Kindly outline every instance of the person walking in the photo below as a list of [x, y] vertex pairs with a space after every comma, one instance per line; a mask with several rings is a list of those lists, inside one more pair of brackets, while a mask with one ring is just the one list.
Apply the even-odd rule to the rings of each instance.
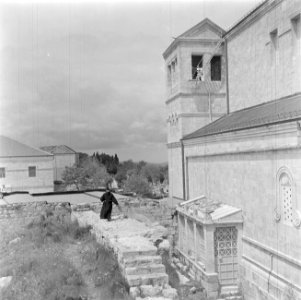
[[117, 206], [120, 211], [121, 211], [120, 207], [118, 202], [111, 191], [110, 190], [108, 186], [106, 189], [106, 192], [100, 197], [100, 201], [103, 202], [102, 208], [100, 214], [100, 219], [106, 219], [109, 221], [111, 221], [111, 216], [113, 203]]

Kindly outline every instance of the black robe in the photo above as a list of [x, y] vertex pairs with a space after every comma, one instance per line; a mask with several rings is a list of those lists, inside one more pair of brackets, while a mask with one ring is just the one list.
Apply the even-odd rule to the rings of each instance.
[[100, 214], [100, 218], [102, 219], [106, 219], [110, 220], [111, 219], [112, 207], [112, 203], [118, 205], [118, 203], [116, 199], [112, 193], [111, 192], [107, 192], [103, 194], [100, 199], [103, 203], [102, 208]]

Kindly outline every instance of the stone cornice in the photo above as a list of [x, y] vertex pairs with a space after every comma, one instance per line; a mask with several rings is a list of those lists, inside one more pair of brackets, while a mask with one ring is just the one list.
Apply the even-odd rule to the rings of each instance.
[[[178, 98], [180, 97], [187, 98], [191, 98], [193, 96], [207, 96], [208, 94], [208, 92], [202, 93], [196, 91], [196, 92], [187, 93], [181, 92], [177, 92], [170, 97], [165, 101], [165, 104], [168, 104], [172, 102]], [[226, 96], [226, 93], [224, 92], [211, 92], [211, 95], [217, 95]]]
[[250, 12], [244, 17], [235, 24], [228, 30], [227, 31], [223, 37], [229, 41], [242, 31], [247, 27], [248, 27], [259, 19], [272, 9], [281, 3], [284, 0], [277, 0], [273, 1], [269, 0], [266, 0], [266, 1], [257, 6], [257, 7]]
[[218, 142], [231, 141], [235, 141], [244, 139], [248, 139], [254, 137], [268, 136], [268, 135], [272, 136], [279, 135], [285, 133], [290, 133], [297, 132], [298, 125], [296, 121], [273, 125], [267, 125], [260, 127], [248, 129], [237, 131], [228, 132], [207, 136], [187, 140], [183, 140], [184, 146], [197, 145], [208, 144]]
[[253, 154], [263, 152], [268, 152], [294, 150], [301, 150], [301, 146], [283, 146], [285, 147], [271, 148], [251, 149], [242, 150], [234, 151], [229, 151], [210, 153], [206, 154], [194, 155], [187, 155], [186, 158], [187, 159], [210, 157], [214, 157], [230, 155], [247, 154]]
[[221, 39], [215, 38], [197, 38], [189, 37], [191, 38], [185, 37], [177, 37], [164, 52], [163, 54], [163, 58], [166, 60], [170, 54], [174, 51], [175, 48], [181, 44], [186, 43], [184, 44], [191, 43], [196, 43], [201, 45], [216, 44]]
[[272, 276], [281, 282], [285, 283], [288, 286], [290, 286], [295, 289], [301, 292], [301, 287], [298, 285], [294, 284], [286, 278], [280, 275], [276, 272], [271, 270], [262, 264], [247, 256], [243, 254], [242, 257], [242, 259], [253, 265], [262, 270], [266, 272], [266, 274], [269, 274], [269, 277]]
[[[184, 117], [200, 117], [209, 116], [209, 111], [204, 111], [206, 112], [189, 113], [179, 113], [178, 116], [179, 118]], [[216, 118], [220, 117], [224, 115], [224, 113], [212, 113], [211, 115]]]
[[279, 251], [274, 249], [255, 240], [245, 236], [243, 236], [242, 239], [245, 242], [256, 248], [258, 248], [263, 251], [278, 257], [284, 261], [287, 261], [285, 262], [298, 266], [300, 269], [301, 267], [301, 261], [287, 255]]
[[170, 142], [172, 143], [168, 143], [166, 144], [168, 149], [175, 148], [181, 148], [181, 142]]

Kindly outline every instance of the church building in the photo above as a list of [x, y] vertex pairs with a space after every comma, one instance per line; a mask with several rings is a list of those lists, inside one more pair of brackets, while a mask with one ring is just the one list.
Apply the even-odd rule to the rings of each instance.
[[301, 299], [301, 43], [300, 24], [301, 0], [265, 0], [226, 31], [210, 20], [205, 19], [175, 39], [163, 54], [166, 63], [167, 111], [167, 140], [169, 171], [169, 192], [172, 203], [177, 204], [178, 232], [176, 252], [182, 262], [188, 265], [191, 275], [201, 281], [207, 292], [208, 299], [217, 299], [224, 290], [239, 290], [245, 300], [264, 299]]

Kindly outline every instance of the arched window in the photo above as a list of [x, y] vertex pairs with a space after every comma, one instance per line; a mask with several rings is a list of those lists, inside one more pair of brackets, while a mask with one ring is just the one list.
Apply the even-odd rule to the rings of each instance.
[[282, 216], [283, 220], [283, 223], [287, 225], [293, 225], [293, 212], [294, 208], [293, 201], [293, 191], [292, 182], [289, 176], [286, 172], [282, 172], [279, 178], [279, 192], [281, 211]]
[[295, 191], [295, 187], [292, 175], [291, 174], [287, 167], [283, 167], [278, 170], [277, 176], [277, 206], [275, 210], [275, 221], [277, 222], [281, 221], [283, 224], [296, 227], [297, 228], [301, 228], [301, 214], [297, 205], [296, 195]]

